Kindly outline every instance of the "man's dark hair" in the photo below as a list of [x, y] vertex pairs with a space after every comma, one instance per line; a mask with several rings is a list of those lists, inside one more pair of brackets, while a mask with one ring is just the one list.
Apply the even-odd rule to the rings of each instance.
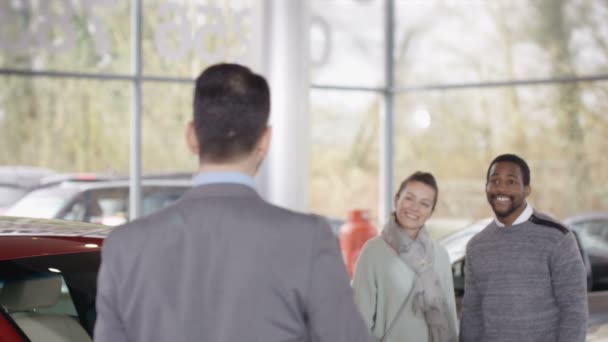
[[217, 64], [206, 68], [196, 80], [193, 105], [193, 115], [194, 127], [199, 145], [199, 159], [215, 162], [227, 162], [251, 152], [267, 126], [270, 109], [270, 92], [268, 84], [263, 77], [252, 72], [249, 68], [236, 64]]
[[530, 183], [530, 170], [528, 164], [520, 157], [514, 154], [503, 154], [498, 156], [493, 160], [488, 168], [486, 178], [486, 182], [488, 182], [490, 175], [490, 171], [493, 165], [499, 162], [509, 162], [514, 163], [518, 165], [522, 173], [523, 181], [524, 186], [528, 186]]
[[432, 174], [428, 172], [416, 171], [405, 179], [402, 182], [395, 196], [397, 199], [401, 194], [401, 193], [406, 187], [409, 183], [414, 181], [423, 183], [431, 187], [435, 192], [435, 196], [432, 208], [434, 211], [438, 198], [439, 192], [437, 183], [435, 178]]

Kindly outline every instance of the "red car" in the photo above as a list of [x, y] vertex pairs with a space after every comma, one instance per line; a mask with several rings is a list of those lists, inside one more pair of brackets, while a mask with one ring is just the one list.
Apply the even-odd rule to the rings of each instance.
[[0, 307], [0, 341], [6, 342], [23, 341], [43, 341], [47, 342], [62, 341], [91, 341], [95, 316], [95, 299], [97, 274], [100, 263], [100, 249], [104, 238], [111, 229], [105, 226], [79, 222], [10, 217], [0, 217]]

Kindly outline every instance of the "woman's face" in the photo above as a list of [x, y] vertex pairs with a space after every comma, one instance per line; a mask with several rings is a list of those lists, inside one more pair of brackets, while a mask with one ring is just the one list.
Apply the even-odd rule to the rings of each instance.
[[431, 215], [433, 211], [433, 206], [436, 194], [433, 188], [424, 183], [416, 181], [410, 181], [395, 199], [396, 217], [398, 222], [401, 227], [407, 230], [419, 230], [425, 223]]

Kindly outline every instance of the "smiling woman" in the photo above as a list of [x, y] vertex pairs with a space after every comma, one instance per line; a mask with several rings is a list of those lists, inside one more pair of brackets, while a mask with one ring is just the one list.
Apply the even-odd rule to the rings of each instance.
[[434, 210], [438, 195], [438, 189], [435, 181], [432, 175], [418, 172], [404, 180], [401, 185], [395, 196], [395, 222], [409, 235], [411, 239], [415, 240], [418, 234], [432, 214]]
[[425, 225], [435, 209], [439, 192], [436, 180], [432, 174], [424, 172], [415, 172], [402, 182], [394, 197], [396, 210], [389, 219], [380, 236], [367, 241], [362, 250], [356, 265], [353, 281], [356, 302], [372, 334], [383, 342], [394, 341], [431, 342], [439, 341], [455, 342], [457, 336], [455, 307], [450, 260], [444, 248], [432, 241]]

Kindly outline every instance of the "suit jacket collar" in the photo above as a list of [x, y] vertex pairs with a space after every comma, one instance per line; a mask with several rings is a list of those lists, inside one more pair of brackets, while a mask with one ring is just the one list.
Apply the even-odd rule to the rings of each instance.
[[226, 198], [226, 197], [251, 198], [262, 199], [256, 191], [256, 190], [246, 185], [234, 183], [215, 183], [211, 184], [207, 184], [194, 187], [190, 189], [182, 196], [180, 200], [200, 199], [201, 198], [219, 197]]

